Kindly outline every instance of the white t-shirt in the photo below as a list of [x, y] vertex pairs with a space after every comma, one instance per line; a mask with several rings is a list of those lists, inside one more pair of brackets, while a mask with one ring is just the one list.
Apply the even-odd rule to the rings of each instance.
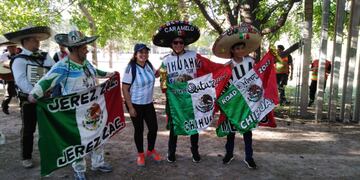
[[255, 61], [254, 60], [254, 59], [248, 56], [245, 57], [244, 56], [242, 62], [238, 63], [233, 60], [233, 59], [227, 63], [232, 63], [233, 65], [231, 81], [236, 81], [242, 78], [246, 73], [252, 69]]
[[136, 75], [133, 84], [131, 84], [133, 79], [131, 65], [128, 65], [123, 76], [122, 83], [126, 84], [131, 85], [130, 90], [130, 94], [131, 100], [133, 104], [143, 105], [152, 103], [153, 101], [153, 92], [155, 80], [155, 70], [151, 68], [149, 64], [147, 63], [146, 62], [144, 67], [138, 64], [136, 64]]
[[[29, 81], [27, 77], [28, 76], [27, 71], [27, 65], [30, 65], [39, 66], [38, 64], [32, 61], [27, 60], [19, 57], [15, 59], [12, 65], [12, 70], [15, 81], [16, 84], [19, 89], [20, 87], [21, 92], [29, 94], [32, 89], [33, 89], [33, 85]], [[50, 67], [55, 64], [54, 60], [47, 54], [47, 56], [43, 63], [43, 67]], [[19, 54], [30, 55], [32, 54], [32, 52], [24, 48], [22, 48], [22, 52]]]

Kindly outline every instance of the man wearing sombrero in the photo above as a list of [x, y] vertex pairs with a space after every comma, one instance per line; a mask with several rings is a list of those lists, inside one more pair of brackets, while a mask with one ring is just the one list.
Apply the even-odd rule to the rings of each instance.
[[43, 74], [40, 72], [43, 72], [50, 68], [54, 63], [50, 56], [45, 52], [39, 50], [40, 42], [49, 38], [51, 34], [51, 28], [44, 26], [39, 26], [35, 27], [29, 27], [17, 31], [4, 34], [5, 37], [10, 41], [16, 43], [21, 44], [22, 48], [22, 52], [14, 57], [13, 61], [10, 65], [18, 91], [18, 94], [20, 101], [22, 124], [21, 134], [22, 156], [23, 160], [22, 163], [23, 167], [28, 168], [33, 167], [32, 159], [33, 143], [34, 133], [36, 129], [36, 105], [32, 104], [27, 101], [27, 96], [33, 88], [34, 83], [41, 78]]
[[7, 51], [3, 53], [0, 57], [0, 79], [4, 80], [5, 84], [7, 84], [7, 95], [1, 104], [2, 110], [5, 114], [9, 114], [9, 104], [11, 101], [12, 97], [15, 97], [16, 95], [15, 83], [10, 68], [10, 62], [13, 57], [17, 54], [17, 44], [9, 41], [4, 38], [6, 37], [0, 37], [0, 47], [5, 46]]
[[[185, 50], [184, 47], [197, 41], [200, 36], [199, 28], [186, 21], [171, 21], [160, 27], [153, 38], [153, 43], [158, 46], [171, 48], [172, 52], [164, 57], [162, 62], [161, 69], [166, 70], [166, 76], [164, 80], [168, 83], [173, 83], [177, 81], [186, 81], [211, 72], [223, 66], [224, 65], [212, 62], [208, 59], [193, 51]], [[168, 126], [170, 130], [168, 149], [167, 162], [176, 162], [176, 155], [175, 157], [177, 142], [177, 136], [174, 131], [174, 127], [170, 113], [168, 101], [166, 104], [166, 111], [168, 119]], [[199, 134], [195, 134], [190, 136], [193, 162], [200, 162], [201, 158], [198, 149]]]
[[[233, 69], [232, 72], [232, 77], [230, 82], [239, 80], [249, 71], [252, 69], [255, 62], [248, 54], [256, 50], [260, 45], [261, 41], [261, 37], [259, 32], [256, 28], [251, 25], [246, 23], [241, 24], [230, 28], [218, 37], [213, 46], [212, 52], [218, 57], [228, 59], [232, 59], [227, 63], [232, 65]], [[252, 132], [250, 131], [243, 134], [243, 137], [245, 145], [245, 157], [244, 161], [249, 168], [256, 168], [255, 162], [252, 156], [253, 155], [252, 142]], [[229, 164], [234, 158], [233, 154], [234, 148], [235, 132], [231, 132], [227, 137], [227, 141], [225, 146], [226, 150], [226, 154], [223, 160], [223, 164]]]
[[[72, 31], [67, 34], [57, 34], [55, 37], [56, 42], [60, 45], [67, 47], [70, 53], [70, 54], [61, 61], [57, 62], [45, 76], [38, 82], [30, 93], [29, 97], [29, 101], [34, 103], [38, 99], [44, 97], [45, 93], [57, 86], [61, 86], [60, 91], [58, 95], [66, 95], [78, 92], [96, 86], [96, 77], [109, 77], [114, 74], [99, 70], [92, 65], [86, 58], [88, 52], [87, 45], [95, 41], [99, 36], [86, 37], [80, 31]], [[99, 147], [91, 153], [92, 166], [91, 170], [95, 171], [108, 172], [112, 171], [112, 166], [104, 161], [104, 152], [103, 147]], [[74, 172], [75, 179], [83, 180], [86, 179], [85, 173], [86, 171], [86, 162], [84, 158], [82, 158], [75, 161], [72, 165]]]

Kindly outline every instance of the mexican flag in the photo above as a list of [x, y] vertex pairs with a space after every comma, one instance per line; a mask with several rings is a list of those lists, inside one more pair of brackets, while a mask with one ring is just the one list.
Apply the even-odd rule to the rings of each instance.
[[57, 168], [63, 167], [86, 155], [102, 145], [111, 137], [125, 127], [125, 121], [120, 86], [120, 77], [118, 73], [116, 74], [103, 83], [95, 87], [70, 95], [47, 99], [39, 100], [37, 104], [37, 117], [39, 128], [39, 146], [41, 162], [41, 176], [47, 175]]
[[235, 82], [218, 98], [217, 102], [222, 111], [226, 116], [228, 121], [218, 123], [217, 136], [223, 136], [232, 131], [237, 130], [242, 134], [254, 128], [258, 125], [259, 121], [263, 119], [268, 113], [272, 111], [276, 104], [278, 104], [278, 98], [275, 67], [274, 69], [275, 56], [269, 51], [254, 67], [253, 69], [248, 72], [239, 80]]
[[190, 80], [186, 82], [176, 82], [172, 84], [168, 83], [167, 86], [167, 99], [169, 104], [170, 114], [174, 127], [174, 131], [176, 135], [192, 135], [198, 133], [198, 131], [206, 129], [210, 124], [214, 117], [215, 108], [216, 104], [215, 103], [217, 98], [220, 94], [227, 83], [231, 76], [231, 66], [225, 66], [220, 69], [212, 73]]

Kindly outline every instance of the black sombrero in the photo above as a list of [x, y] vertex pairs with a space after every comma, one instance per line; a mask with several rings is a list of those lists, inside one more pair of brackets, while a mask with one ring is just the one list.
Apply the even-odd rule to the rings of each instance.
[[12, 42], [6, 39], [4, 36], [0, 35], [0, 46], [15, 46], [18, 44], [13, 42]]
[[98, 37], [99, 36], [93, 36], [89, 37], [85, 36], [79, 31], [71, 31], [67, 34], [56, 34], [55, 37], [55, 41], [60, 45], [67, 47], [75, 47], [91, 43], [95, 41]]
[[22, 39], [30, 37], [37, 37], [40, 41], [48, 39], [51, 35], [51, 30], [49, 27], [45, 26], [37, 26], [35, 27], [27, 27], [17, 31], [4, 34], [5, 37], [10, 41], [16, 43], [20, 43]]
[[187, 21], [170, 21], [161, 26], [157, 31], [153, 37], [153, 44], [157, 46], [164, 47], [171, 47], [171, 44], [174, 38], [180, 37], [184, 40], [184, 44], [187, 45], [191, 44], [195, 42], [199, 39], [200, 35], [200, 33], [199, 28]]
[[246, 55], [256, 50], [260, 45], [262, 37], [261, 37], [260, 33], [256, 28], [251, 25], [247, 23], [241, 23], [240, 25], [234, 26], [228, 29], [218, 37], [213, 46], [212, 50], [215, 56], [222, 58], [231, 58], [230, 48], [234, 45], [238, 43], [243, 42], [245, 43], [245, 49], [244, 55]]

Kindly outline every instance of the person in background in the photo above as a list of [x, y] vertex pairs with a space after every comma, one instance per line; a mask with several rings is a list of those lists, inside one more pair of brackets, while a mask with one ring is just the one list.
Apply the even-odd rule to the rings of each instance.
[[[312, 70], [311, 77], [311, 83], [309, 87], [309, 102], [308, 106], [311, 107], [315, 100], [315, 96], [317, 89], [317, 81], [318, 77], [319, 61], [320, 60], [316, 59], [312, 62], [311, 67], [311, 72]], [[326, 60], [325, 65], [325, 73], [324, 90], [326, 86], [327, 77], [331, 72], [331, 62], [328, 60]]]
[[[18, 91], [18, 96], [20, 100], [21, 116], [22, 121], [21, 136], [22, 162], [22, 167], [29, 168], [33, 167], [32, 155], [33, 149], [33, 141], [37, 123], [36, 114], [36, 105], [29, 102], [27, 96], [33, 88], [35, 84], [55, 62], [52, 59], [47, 52], [39, 51], [40, 41], [48, 39], [51, 35], [51, 29], [46, 26], [37, 26], [35, 27], [29, 27], [17, 31], [4, 34], [7, 39], [12, 42], [21, 44], [22, 48], [21, 53], [13, 57], [13, 61], [10, 65]], [[38, 73], [31, 73], [35, 71]]]
[[68, 52], [67, 52], [65, 47], [61, 45], [59, 45], [59, 47], [60, 51], [56, 52], [53, 57], [53, 60], [56, 62], [63, 60], [67, 55], [68, 57]]
[[[278, 89], [280, 96], [280, 105], [288, 104], [290, 103], [287, 99], [285, 95], [285, 90], [287, 83], [289, 79], [292, 80], [293, 76], [293, 60], [291, 55], [290, 54], [286, 56], [281, 58], [276, 61], [276, 73], [277, 79]], [[278, 45], [277, 47], [279, 55], [280, 54], [285, 50], [283, 49], [285, 49], [283, 45]], [[290, 78], [289, 76], [290, 73]]]

